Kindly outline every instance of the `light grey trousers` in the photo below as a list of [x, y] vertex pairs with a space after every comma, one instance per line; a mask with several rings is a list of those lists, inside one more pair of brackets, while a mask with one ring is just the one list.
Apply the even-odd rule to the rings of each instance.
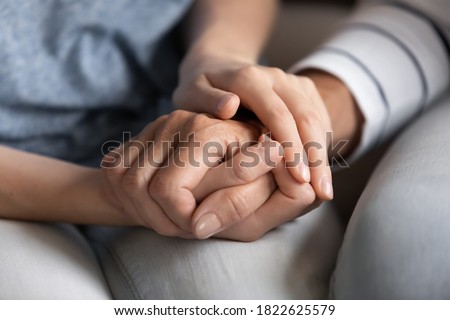
[[[241, 243], [221, 240], [191, 241], [161, 237], [150, 231], [139, 228], [90, 228], [86, 237], [72, 226], [31, 223], [0, 220], [0, 298], [21, 299], [73, 298], [78, 299], [136, 298], [153, 299], [229, 299], [236, 298], [259, 299], [280, 299], [326, 298], [330, 291], [333, 298], [431, 298], [450, 299], [450, 95], [414, 123], [396, 139], [372, 176], [357, 205], [345, 233], [339, 218], [331, 205], [325, 205], [302, 217], [275, 230], [254, 243]], [[96, 259], [93, 254], [92, 247], [98, 254]]]

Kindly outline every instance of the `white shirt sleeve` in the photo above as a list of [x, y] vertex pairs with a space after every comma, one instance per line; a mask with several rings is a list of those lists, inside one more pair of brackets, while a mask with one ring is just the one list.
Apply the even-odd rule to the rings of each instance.
[[[391, 135], [413, 117], [417, 115], [442, 93], [449, 90], [450, 82], [450, 66], [448, 49], [450, 20], [445, 23], [426, 14], [416, 7], [408, 7], [408, 0], [405, 5], [377, 3], [364, 7], [347, 21], [338, 33], [313, 54], [294, 65], [289, 71], [296, 73], [304, 69], [313, 68], [324, 70], [341, 79], [350, 89], [361, 110], [365, 120], [360, 144], [350, 158], [355, 159]], [[440, 1], [443, 10], [450, 12], [450, 0]]]

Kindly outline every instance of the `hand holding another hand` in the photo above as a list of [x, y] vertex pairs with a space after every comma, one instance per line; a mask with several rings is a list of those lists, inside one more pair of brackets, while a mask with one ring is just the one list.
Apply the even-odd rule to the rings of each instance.
[[[229, 179], [238, 185], [215, 192], [202, 201], [193, 216], [194, 233], [196, 237], [202, 239], [212, 236], [241, 241], [252, 241], [256, 240], [272, 229], [296, 218], [308, 212], [319, 205], [321, 200], [317, 198], [313, 188], [309, 183], [299, 184], [289, 172], [282, 157], [276, 164], [272, 162], [269, 166], [275, 165], [270, 172], [252, 181], [258, 173], [263, 173], [267, 165], [261, 162], [251, 167], [245, 165], [249, 163], [242, 159], [244, 152], [208, 171], [201, 185], [194, 190], [194, 194], [210, 181], [216, 177]], [[261, 148], [264, 152], [278, 155], [283, 154], [280, 144], [266, 137], [264, 142], [260, 138]], [[266, 162], [268, 157], [259, 159]]]
[[[203, 114], [198, 114], [185, 111], [176, 111], [169, 115], [162, 117], [150, 124], [137, 136], [106, 155], [102, 163], [106, 193], [111, 201], [119, 210], [136, 223], [153, 229], [162, 235], [192, 238], [192, 216], [197, 206], [197, 202], [216, 191], [220, 193], [223, 189], [242, 182], [242, 175], [237, 171], [238, 178], [216, 179], [203, 183], [194, 197], [193, 191], [201, 182], [207, 172], [225, 158], [237, 153], [242, 145], [256, 140], [260, 133], [258, 128], [252, 125], [230, 120], [226, 121], [218, 120]], [[273, 169], [265, 163], [277, 163], [282, 156], [275, 154], [276, 150], [270, 154], [264, 153], [262, 148], [255, 146], [255, 157], [262, 158], [267, 156], [274, 158], [270, 161], [255, 160], [259, 165], [252, 170], [252, 176], [245, 177], [254, 180]], [[270, 184], [267, 178], [262, 178], [262, 183]]]
[[325, 105], [314, 83], [310, 78], [286, 73], [279, 69], [260, 66], [244, 61], [231, 62], [225, 59], [205, 58], [192, 63], [188, 60], [184, 62], [180, 72], [180, 83], [173, 97], [174, 103], [184, 109], [212, 114], [222, 119], [227, 119], [233, 116], [241, 104], [253, 112], [272, 134], [273, 139], [283, 144], [285, 162], [292, 176], [300, 183], [310, 182], [319, 198], [323, 200], [330, 200], [333, 196], [331, 171], [328, 162], [326, 133], [332, 131], [330, 118]]
[[150, 228], [163, 235], [187, 238], [206, 238], [217, 234], [218, 237], [244, 241], [254, 240], [273, 228], [296, 217], [315, 202], [315, 193], [309, 184], [299, 184], [293, 179], [284, 166], [282, 150], [277, 142], [270, 140], [255, 142], [260, 133], [257, 127], [231, 120], [225, 121], [214, 119], [205, 115], [182, 111], [176, 111], [170, 115], [162, 117], [147, 126], [139, 136], [129, 141], [104, 157], [103, 166], [105, 186], [110, 199], [123, 213], [138, 224]]

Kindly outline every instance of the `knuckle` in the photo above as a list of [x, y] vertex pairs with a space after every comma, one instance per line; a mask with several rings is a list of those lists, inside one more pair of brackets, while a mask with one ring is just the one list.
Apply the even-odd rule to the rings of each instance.
[[316, 87], [315, 84], [311, 78], [303, 76], [301, 76], [298, 78], [303, 88], [307, 89], [308, 90], [315, 90]]
[[182, 119], [191, 114], [191, 112], [185, 110], [179, 109], [172, 111], [168, 117], [169, 119], [173, 121], [173, 120], [177, 121], [176, 120]]
[[163, 141], [168, 141], [166, 142], [172, 141], [176, 133], [174, 131], [170, 122], [174, 120], [173, 116], [169, 116], [168, 121], [162, 122], [161, 123], [157, 128], [155, 132], [155, 140], [153, 141], [158, 141], [162, 142]]
[[218, 141], [226, 135], [228, 135], [224, 126], [224, 121], [217, 120], [212, 118], [205, 114], [198, 114], [193, 118], [191, 123], [187, 131], [186, 141], [198, 143], [203, 143], [215, 141]]
[[288, 111], [286, 107], [279, 104], [276, 104], [270, 109], [269, 114], [270, 120], [271, 118], [273, 122], [284, 123], [288, 120], [290, 121], [292, 118], [292, 114]]
[[203, 113], [196, 113], [191, 119], [188, 126], [189, 130], [187, 131], [192, 132], [196, 132], [204, 128], [210, 124], [215, 122], [214, 121], [214, 120], [207, 115]]
[[155, 122], [156, 127], [157, 126], [160, 125], [165, 122], [169, 119], [169, 115], [165, 114], [166, 115], [163, 115], [159, 117], [158, 118]]
[[162, 128], [164, 128], [166, 123], [169, 121], [170, 117], [170, 116], [166, 114], [160, 117], [154, 122], [155, 130], [155, 135], [153, 138], [154, 140], [157, 136], [157, 133], [162, 131]]
[[297, 83], [298, 79], [300, 76], [290, 73], [286, 73], [286, 76], [289, 81], [293, 84]]
[[269, 70], [271, 74], [277, 78], [285, 79], [286, 74], [282, 69], [275, 67], [270, 67]]
[[233, 165], [232, 171], [234, 175], [240, 183], [245, 184], [253, 181], [254, 179], [254, 174], [252, 168], [248, 166], [245, 166], [240, 163]]
[[260, 72], [261, 70], [255, 65], [250, 65], [242, 68], [237, 72], [237, 78], [242, 81], [248, 81], [260, 76]]
[[302, 208], [309, 205], [315, 201], [316, 197], [314, 190], [310, 184], [303, 184], [291, 183], [290, 185], [285, 187], [282, 191], [285, 196], [291, 201], [291, 205], [297, 207]]
[[312, 111], [307, 111], [309, 112], [304, 112], [300, 117], [300, 125], [306, 127], [313, 128], [317, 128], [322, 126], [322, 122], [320, 118], [316, 113]]
[[149, 187], [149, 191], [152, 197], [156, 199], [164, 200], [170, 198], [172, 193], [172, 189], [168, 180], [164, 179], [163, 179], [157, 175], [153, 179]]
[[186, 230], [190, 230], [190, 220], [195, 209], [195, 203], [193, 203], [194, 199], [192, 197], [192, 200], [185, 196], [179, 196], [177, 195], [176, 197], [172, 197], [171, 201], [174, 212], [172, 212], [176, 217], [178, 222], [179, 220], [183, 227], [188, 229]]
[[193, 129], [200, 128], [204, 126], [205, 124], [209, 122], [210, 118], [206, 115], [202, 113], [198, 114], [196, 114], [193, 116], [191, 124]]
[[223, 199], [225, 203], [228, 203], [231, 209], [230, 216], [232, 222], [235, 222], [243, 220], [247, 215], [248, 213], [249, 203], [246, 197], [239, 193], [226, 192]]
[[122, 180], [122, 184], [124, 187], [126, 193], [131, 196], [136, 195], [137, 192], [141, 190], [145, 186], [146, 180], [142, 179], [142, 175], [134, 173], [129, 173], [124, 176]]

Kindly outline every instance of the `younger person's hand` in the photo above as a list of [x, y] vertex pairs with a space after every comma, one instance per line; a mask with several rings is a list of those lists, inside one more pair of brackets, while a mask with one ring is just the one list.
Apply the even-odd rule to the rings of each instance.
[[[310, 182], [319, 198], [323, 200], [331, 200], [333, 195], [331, 172], [328, 162], [326, 133], [332, 131], [330, 120], [326, 107], [315, 85], [309, 78], [286, 73], [279, 69], [259, 66], [244, 61], [232, 63], [225, 61], [210, 59], [193, 66], [185, 61], [180, 70], [180, 83], [173, 96], [174, 102], [177, 106], [193, 111], [210, 113], [220, 118], [225, 119], [232, 117], [236, 112], [240, 104], [251, 110], [268, 129], [271, 133], [274, 140], [283, 143], [285, 162], [292, 176], [301, 183]], [[307, 160], [304, 155], [306, 150]]]

